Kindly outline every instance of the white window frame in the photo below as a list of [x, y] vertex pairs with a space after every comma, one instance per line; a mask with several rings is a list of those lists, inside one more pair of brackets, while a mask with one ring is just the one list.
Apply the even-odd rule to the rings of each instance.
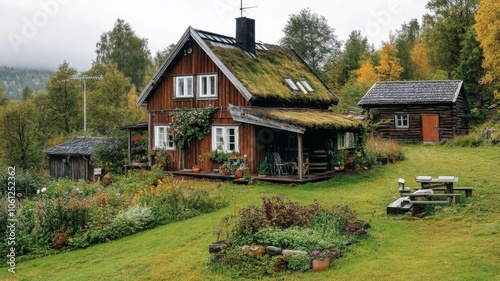
[[168, 150], [175, 150], [176, 147], [173, 139], [173, 135], [171, 131], [170, 130], [170, 126], [166, 125], [155, 125], [154, 128], [154, 147], [159, 148], [165, 148]]
[[409, 127], [409, 114], [395, 114], [395, 127], [398, 129], [408, 129]]
[[[175, 77], [174, 78], [174, 94], [176, 98], [188, 98], [193, 97], [193, 76], [177, 76]], [[182, 89], [180, 86], [179, 88], [179, 83], [180, 83], [182, 79], [183, 83]]]
[[307, 79], [306, 81], [303, 77], [300, 81], [300, 82], [305, 88], [308, 92], [313, 92], [314, 90], [307, 81]]
[[353, 132], [342, 132], [337, 134], [337, 147], [339, 150], [344, 149], [354, 148], [355, 146], [355, 136]]
[[197, 88], [198, 96], [202, 98], [213, 98], [218, 96], [217, 79], [217, 74], [206, 74], [202, 75], [199, 75], [197, 81]]
[[291, 78], [289, 77], [284, 77], [284, 79], [290, 88], [294, 91], [298, 91], [299, 89], [295, 84]]
[[[221, 150], [225, 152], [229, 152], [234, 151], [239, 152], [239, 130], [238, 126], [212, 126], [212, 150]], [[232, 136], [235, 141], [231, 142], [229, 141]], [[231, 130], [234, 133], [231, 136]]]
[[308, 93], [302, 84], [298, 82], [296, 82], [296, 84], [301, 91], [305, 94], [309, 94]]

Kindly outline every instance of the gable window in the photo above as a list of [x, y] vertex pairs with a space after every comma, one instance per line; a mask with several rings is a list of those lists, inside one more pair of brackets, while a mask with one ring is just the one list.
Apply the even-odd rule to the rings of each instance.
[[238, 126], [212, 126], [212, 149], [221, 150], [225, 152], [235, 151], [239, 151], [238, 130]]
[[353, 148], [355, 145], [355, 137], [353, 132], [343, 132], [337, 134], [337, 145], [338, 149], [344, 149]]
[[175, 150], [175, 144], [173, 135], [170, 130], [169, 126], [159, 125], [154, 127], [155, 141], [154, 146], [158, 148], [165, 148], [169, 150]]
[[199, 75], [198, 78], [198, 93], [199, 97], [217, 97], [217, 75], [215, 74], [212, 74], [208, 75]]
[[191, 76], [178, 76], [174, 78], [174, 93], [177, 98], [193, 97], [193, 77]]
[[405, 129], [409, 128], [409, 123], [408, 114], [396, 114], [395, 117], [395, 122], [396, 128], [401, 129]]

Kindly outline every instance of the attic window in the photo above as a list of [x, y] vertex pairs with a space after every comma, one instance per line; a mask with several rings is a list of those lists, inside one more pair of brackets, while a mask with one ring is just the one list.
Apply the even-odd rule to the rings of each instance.
[[311, 92], [315, 91], [314, 90], [307, 81], [303, 78], [300, 81], [301, 83], [307, 91]]
[[295, 91], [298, 91], [299, 89], [294, 83], [292, 79], [290, 77], [286, 77], [284, 78], [290, 88]]
[[308, 94], [308, 93], [304, 87], [301, 83], [297, 82], [296, 84], [304, 94]]

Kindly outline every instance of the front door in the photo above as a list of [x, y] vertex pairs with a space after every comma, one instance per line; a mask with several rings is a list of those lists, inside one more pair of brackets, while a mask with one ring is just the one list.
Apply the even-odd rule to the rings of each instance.
[[422, 115], [422, 141], [439, 141], [439, 115], [435, 114], [431, 114], [427, 115]]

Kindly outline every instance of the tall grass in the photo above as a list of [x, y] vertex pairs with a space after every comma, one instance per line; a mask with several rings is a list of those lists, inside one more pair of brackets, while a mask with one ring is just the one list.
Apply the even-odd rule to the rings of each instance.
[[387, 157], [390, 162], [402, 161], [406, 159], [405, 152], [404, 148], [398, 143], [390, 139], [380, 138], [379, 136], [374, 138], [369, 138], [366, 143], [366, 150], [368, 154], [372, 157]]

